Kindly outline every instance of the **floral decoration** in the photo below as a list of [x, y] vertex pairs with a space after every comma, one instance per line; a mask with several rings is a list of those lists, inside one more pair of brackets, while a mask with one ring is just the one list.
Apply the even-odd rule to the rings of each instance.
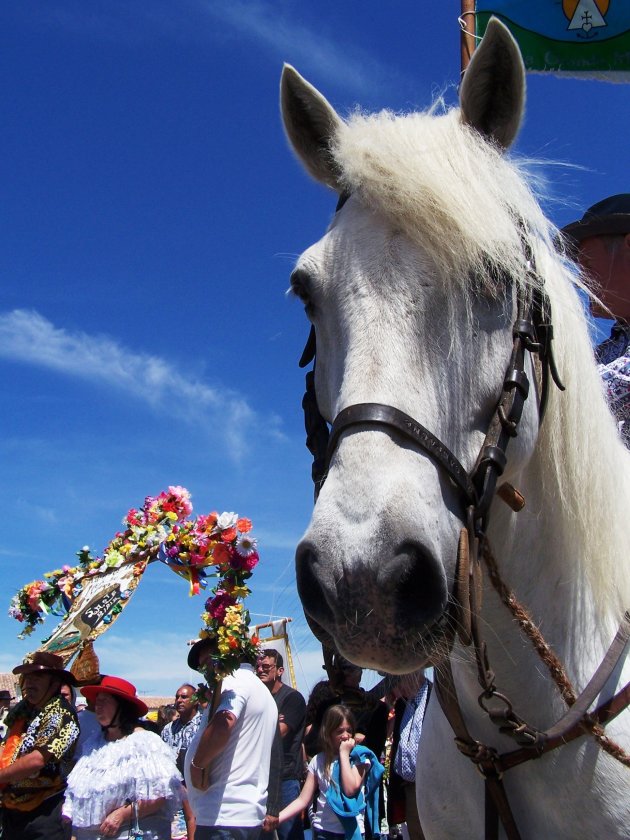
[[[44, 575], [44, 579], [33, 581], [21, 588], [11, 601], [9, 614], [26, 625], [19, 637], [24, 638], [43, 622], [47, 614], [65, 615], [87, 578], [133, 562], [141, 574], [147, 562], [158, 559], [189, 581], [191, 594], [197, 594], [207, 585], [208, 567], [216, 567], [210, 574], [220, 577], [207, 602], [203, 618], [206, 626], [202, 632], [207, 636], [214, 634], [218, 640], [221, 678], [232, 671], [241, 653], [254, 648], [259, 641], [249, 637], [249, 613], [243, 609], [242, 600], [251, 593], [246, 583], [259, 560], [256, 540], [251, 536], [252, 522], [231, 513], [202, 515], [193, 520], [186, 519], [193, 512], [189, 493], [184, 487], [172, 486], [155, 497], [147, 497], [141, 509], [130, 509], [123, 521], [124, 530], [117, 533], [104, 550], [102, 557], [94, 557], [86, 545], [77, 554], [79, 561], [75, 567], [65, 566]], [[117, 602], [103, 619], [104, 623], [110, 623], [123, 606]], [[122, 592], [120, 598], [125, 601], [130, 592]]]
[[216, 652], [211, 661], [211, 666], [204, 673], [209, 686], [213, 688], [226, 676], [234, 672], [243, 659], [254, 659], [259, 651], [260, 639], [249, 632], [250, 616], [242, 601], [251, 593], [246, 582], [252, 575], [253, 568], [257, 565], [259, 558], [256, 548], [256, 541], [249, 533], [252, 527], [250, 519], [238, 518], [235, 513], [223, 513], [212, 526], [220, 531], [221, 541], [214, 549], [213, 553], [219, 576], [219, 580], [205, 604], [205, 611], [201, 617], [204, 624], [199, 634], [199, 639], [216, 639]]

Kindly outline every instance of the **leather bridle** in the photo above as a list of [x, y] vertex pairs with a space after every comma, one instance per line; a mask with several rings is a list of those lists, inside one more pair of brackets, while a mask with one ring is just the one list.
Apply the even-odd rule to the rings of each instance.
[[[424, 425], [395, 407], [378, 403], [361, 403], [344, 407], [335, 418], [330, 429], [319, 411], [315, 390], [314, 368], [306, 374], [306, 390], [303, 400], [307, 438], [306, 444], [313, 457], [312, 473], [316, 499], [325, 480], [330, 462], [342, 433], [360, 426], [373, 425], [396, 432], [411, 442], [434, 462], [447, 476], [459, 493], [465, 513], [461, 518], [467, 523], [473, 518], [476, 536], [484, 535], [489, 508], [495, 493], [497, 482], [507, 463], [506, 450], [510, 439], [516, 436], [530, 384], [525, 368], [528, 353], [536, 359], [540, 377], [539, 420], [543, 419], [547, 402], [550, 377], [560, 390], [564, 390], [556, 368], [552, 351], [553, 328], [549, 301], [535, 270], [531, 250], [523, 238], [526, 249], [526, 281], [517, 288], [517, 314], [512, 329], [513, 345], [500, 396], [483, 444], [473, 469], [468, 474], [455, 454]], [[299, 363], [302, 368], [316, 360], [316, 344], [315, 331], [313, 326]]]
[[[525, 365], [529, 354], [538, 382], [540, 424], [543, 420], [551, 381], [564, 391], [555, 364], [552, 349], [553, 330], [550, 304], [541, 279], [537, 273], [531, 249], [521, 225], [521, 235], [527, 275], [523, 283], [516, 285], [517, 314], [512, 329], [512, 350], [499, 397], [473, 470], [468, 473], [454, 453], [421, 423], [395, 407], [378, 403], [360, 403], [344, 407], [335, 418], [330, 429], [318, 409], [315, 388], [316, 339], [313, 326], [300, 361], [300, 368], [314, 361], [313, 370], [306, 373], [306, 390], [303, 401], [308, 448], [313, 457], [312, 473], [316, 500], [341, 436], [348, 431], [374, 426], [401, 436], [433, 461], [457, 491], [461, 501], [462, 528], [451, 617], [451, 638], [456, 632], [464, 645], [473, 645], [481, 689], [480, 706], [502, 733], [512, 736], [519, 745], [519, 750], [503, 754], [471, 738], [464, 721], [449, 661], [435, 669], [436, 695], [455, 734], [455, 741], [460, 751], [474, 762], [486, 781], [486, 840], [498, 837], [499, 818], [509, 840], [521, 840], [501, 780], [504, 771], [536, 757], [608, 722], [630, 704], [630, 683], [611, 700], [589, 714], [588, 710], [621, 659], [630, 634], [630, 613], [626, 613], [613, 643], [596, 673], [579, 697], [570, 696], [571, 709], [554, 727], [542, 733], [517, 716], [509, 699], [497, 691], [480, 628], [482, 557], [489, 563], [486, 533], [491, 503], [497, 494], [517, 512], [525, 504], [517, 491], [505, 482], [497, 491], [497, 483], [507, 464], [506, 452], [510, 439], [516, 436], [530, 385]], [[545, 652], [554, 657], [544, 639], [537, 650], [545, 662]], [[496, 565], [489, 578], [497, 586]], [[520, 607], [513, 594], [505, 602]], [[563, 671], [560, 663], [549, 666], [551, 671]], [[613, 745], [625, 764], [623, 750]], [[527, 619], [520, 626], [527, 633]], [[606, 740], [601, 733], [598, 738], [600, 745]]]

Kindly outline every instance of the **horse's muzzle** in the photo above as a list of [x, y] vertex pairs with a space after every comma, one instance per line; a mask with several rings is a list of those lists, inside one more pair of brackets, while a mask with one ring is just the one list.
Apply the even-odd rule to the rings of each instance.
[[409, 672], [423, 665], [432, 655], [435, 630], [445, 615], [448, 599], [447, 581], [442, 564], [419, 544], [409, 541], [401, 543], [391, 557], [373, 558], [369, 564], [365, 557], [327, 557], [307, 539], [297, 547], [296, 570], [298, 590], [309, 622], [325, 644], [327, 636], [332, 637], [339, 651], [358, 664], [395, 673]]

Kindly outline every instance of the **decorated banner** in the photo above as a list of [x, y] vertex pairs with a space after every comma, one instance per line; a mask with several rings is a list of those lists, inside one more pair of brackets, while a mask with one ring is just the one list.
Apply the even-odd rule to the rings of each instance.
[[61, 567], [22, 587], [11, 600], [9, 614], [24, 625], [20, 638], [30, 635], [49, 614], [63, 616], [63, 620], [40, 648], [61, 655], [66, 662], [111, 626], [128, 603], [149, 563], [159, 560], [189, 582], [189, 594], [197, 594], [206, 587], [208, 575], [220, 578], [205, 605], [203, 636], [216, 635], [223, 666], [219, 678], [232, 672], [236, 656], [242, 647], [255, 646], [249, 635], [249, 616], [241, 602], [250, 592], [245, 583], [259, 559], [251, 521], [232, 512], [212, 513], [191, 520], [187, 518], [192, 512], [190, 494], [185, 488], [172, 486], [155, 497], [148, 496], [141, 508], [129, 510], [123, 521], [124, 528], [113, 537], [101, 557], [93, 556], [87, 546], [78, 551], [79, 565]]
[[285, 663], [283, 677], [283, 682], [287, 682], [292, 688], [297, 689], [293, 659], [287, 627], [287, 623], [291, 622], [292, 618], [284, 618], [274, 621], [254, 626], [254, 633], [258, 637], [261, 649], [270, 648], [276, 649], [282, 656]]
[[507, 25], [519, 44], [526, 68], [531, 71], [548, 72], [618, 81], [630, 81], [630, 0], [511, 0], [476, 0], [475, 9], [476, 37], [482, 37], [490, 17], [494, 15]]
[[54, 631], [51, 636], [42, 643], [40, 649], [61, 655], [67, 663], [86, 641], [92, 641], [104, 632], [113, 624], [129, 601], [147, 566], [147, 560], [124, 564], [125, 565], [88, 577], [72, 603], [67, 615]]

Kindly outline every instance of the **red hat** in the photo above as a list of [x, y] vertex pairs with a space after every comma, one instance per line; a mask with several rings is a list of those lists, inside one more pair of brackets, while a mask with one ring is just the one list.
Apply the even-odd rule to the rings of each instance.
[[148, 707], [142, 700], [137, 697], [135, 686], [129, 682], [121, 678], [113, 676], [103, 676], [101, 683], [97, 685], [91, 685], [85, 686], [80, 689], [82, 694], [86, 697], [88, 701], [93, 703], [98, 693], [105, 693], [124, 700], [131, 704], [137, 711], [140, 718], [148, 713]]

